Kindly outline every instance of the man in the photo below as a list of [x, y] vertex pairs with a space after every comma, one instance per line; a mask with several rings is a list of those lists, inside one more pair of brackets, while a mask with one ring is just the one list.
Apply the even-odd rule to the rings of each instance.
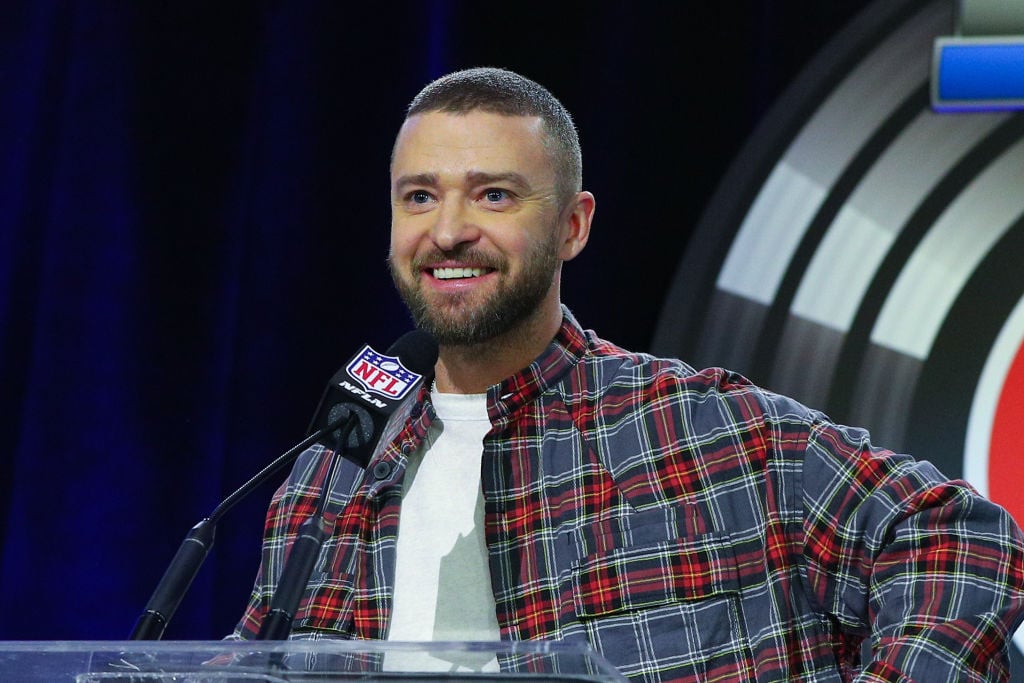
[[[589, 237], [596, 201], [581, 189], [579, 144], [569, 115], [545, 89], [502, 69], [473, 69], [438, 79], [415, 98], [395, 143], [392, 162], [392, 274], [418, 325], [437, 336], [441, 349], [433, 383], [396, 415], [366, 471], [347, 463], [330, 499], [338, 523], [320, 558], [295, 625], [296, 632], [376, 639], [567, 639], [588, 641], [628, 677], [646, 680], [852, 680], [921, 681], [1006, 679], [1006, 642], [1024, 611], [1024, 538], [1006, 513], [924, 463], [871, 446], [864, 432], [831, 424], [825, 416], [720, 369], [697, 372], [676, 360], [629, 353], [582, 329], [559, 300], [560, 265], [580, 253]], [[290, 540], [324, 484], [326, 456], [318, 446], [304, 454], [271, 505], [260, 577], [237, 634], [257, 633]], [[859, 664], [862, 640], [869, 639], [873, 659]]]

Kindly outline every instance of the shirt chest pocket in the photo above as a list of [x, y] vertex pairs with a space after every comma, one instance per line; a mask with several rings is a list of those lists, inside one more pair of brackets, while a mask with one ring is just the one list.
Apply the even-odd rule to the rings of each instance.
[[584, 558], [572, 572], [573, 599], [577, 617], [592, 618], [628, 611], [646, 609], [668, 603], [697, 601], [739, 593], [735, 562], [730, 553], [723, 552], [724, 544], [688, 548], [684, 541], [674, 540], [651, 545], [618, 548], [605, 554]]
[[644, 676], [654, 680], [706, 680], [710, 675], [742, 680], [752, 674], [752, 656], [741, 609], [739, 574], [734, 552], [727, 538], [708, 535], [687, 538], [661, 517], [653, 525], [634, 525], [626, 532], [605, 537], [597, 544], [604, 547], [579, 559], [571, 569], [571, 586], [574, 614], [592, 644], [627, 676]]

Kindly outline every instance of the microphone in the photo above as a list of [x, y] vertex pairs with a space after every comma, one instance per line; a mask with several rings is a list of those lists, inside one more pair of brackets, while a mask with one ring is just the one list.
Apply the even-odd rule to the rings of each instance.
[[[432, 370], [438, 355], [437, 341], [425, 331], [413, 330], [400, 337], [384, 354], [378, 354], [367, 345], [343, 368], [335, 374], [322, 396], [307, 437], [266, 466], [216, 507], [211, 514], [193, 527], [182, 543], [135, 625], [129, 640], [159, 640], [214, 544], [216, 524], [228, 510], [312, 445], [318, 442], [330, 446], [345, 435], [344, 446], [355, 445], [351, 450], [354, 462], [365, 468], [389, 416]], [[351, 376], [359, 385], [375, 387], [374, 392], [360, 390], [347, 379], [347, 367], [357, 374]], [[348, 447], [338, 449], [343, 456], [349, 457]], [[381, 374], [373, 370], [378, 364]]]
[[367, 345], [333, 376], [325, 389], [311, 423], [308, 432], [325, 431], [318, 442], [331, 449], [341, 436], [340, 428], [326, 429], [331, 423], [355, 421], [355, 425], [348, 437], [341, 445], [344, 457], [365, 468], [373, 453], [389, 418], [405, 398], [417, 388], [423, 377], [431, 374], [438, 357], [438, 345], [433, 336], [423, 330], [412, 330], [395, 341], [383, 355]]
[[[397, 340], [383, 355], [366, 346], [333, 376], [322, 397], [310, 428], [325, 434], [319, 441], [335, 453], [314, 513], [304, 522], [294, 540], [258, 635], [258, 640], [285, 640], [288, 636], [300, 601], [324, 542], [333, 532], [333, 521], [328, 523], [324, 514], [325, 501], [333, 487], [338, 454], [365, 468], [375, 449], [390, 416], [407, 396], [417, 388], [423, 377], [431, 373], [438, 356], [438, 344], [431, 334], [415, 329]], [[334, 430], [326, 426], [344, 419], [344, 426]]]

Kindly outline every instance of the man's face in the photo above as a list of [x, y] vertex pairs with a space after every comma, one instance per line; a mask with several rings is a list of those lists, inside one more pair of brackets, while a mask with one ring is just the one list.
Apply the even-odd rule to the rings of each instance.
[[475, 111], [462, 115], [434, 112], [415, 115], [405, 122], [396, 141], [391, 172], [392, 227], [389, 263], [396, 285], [418, 326], [434, 334], [442, 345], [469, 345], [489, 340], [558, 305], [557, 281], [561, 235], [554, 168], [543, 143], [544, 133], [540, 118], [511, 116]]

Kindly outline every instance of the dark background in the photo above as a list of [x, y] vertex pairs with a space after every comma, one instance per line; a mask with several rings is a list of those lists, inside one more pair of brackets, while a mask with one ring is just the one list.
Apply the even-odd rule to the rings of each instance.
[[[582, 323], [626, 347], [647, 351], [674, 270], [709, 197], [740, 147], [801, 68], [867, 2], [848, 0], [749, 0], [745, 2], [489, 3], [469, 2], [40, 2], [6, 3], [0, 11], [0, 631], [0, 639], [125, 638], [185, 532], [246, 478], [302, 437], [325, 381], [365, 341], [381, 349], [411, 326], [383, 265], [388, 245], [388, 156], [406, 104], [425, 82], [454, 69], [490, 64], [517, 70], [550, 88], [576, 117], [584, 150], [584, 184], [599, 198], [595, 229], [586, 252], [566, 268], [562, 295]], [[168, 638], [207, 639], [228, 634], [243, 609], [257, 565], [262, 516], [274, 485], [262, 488], [219, 526], [217, 545], [167, 633]]]

